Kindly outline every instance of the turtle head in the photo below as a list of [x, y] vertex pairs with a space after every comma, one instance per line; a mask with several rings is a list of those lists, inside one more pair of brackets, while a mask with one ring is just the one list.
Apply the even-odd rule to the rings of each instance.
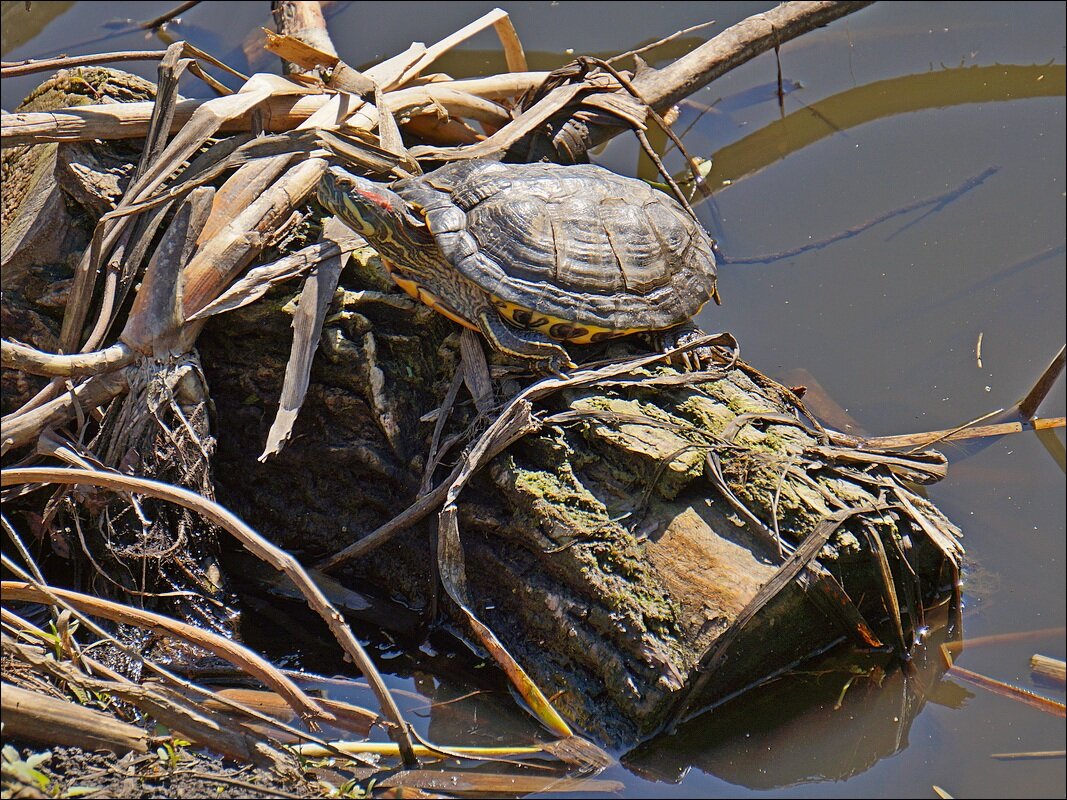
[[339, 167], [332, 167], [323, 175], [318, 188], [318, 200], [325, 207], [356, 233], [361, 235], [384, 256], [396, 259], [410, 253], [413, 249], [425, 246], [428, 235], [423, 221], [414, 214], [403, 198], [380, 183], [356, 176]]

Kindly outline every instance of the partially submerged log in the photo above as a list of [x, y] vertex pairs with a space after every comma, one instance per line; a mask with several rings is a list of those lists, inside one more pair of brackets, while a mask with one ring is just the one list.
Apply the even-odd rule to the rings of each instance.
[[[735, 694], [848, 637], [866, 646], [903, 646], [921, 624], [921, 604], [951, 585], [960, 560], [955, 527], [909, 488], [907, 481], [933, 481], [943, 473], [944, 459], [932, 453], [906, 458], [842, 447], [804, 413], [796, 397], [743, 363], [726, 361], [700, 377], [656, 363], [591, 385], [558, 391], [535, 404], [539, 427], [497, 456], [460, 496], [457, 507], [471, 606], [568, 719], [605, 741], [624, 746], [656, 732], [672, 721]], [[209, 325], [201, 342], [219, 421], [219, 498], [308, 563], [334, 553], [390, 520], [415, 498], [435, 426], [434, 409], [440, 406], [460, 362], [458, 343], [447, 322], [388, 293], [371, 257], [366, 268], [345, 270], [326, 331], [293, 441], [267, 464], [252, 464], [270, 426], [269, 399], [278, 396], [284, 361], [284, 294], [268, 305], [243, 308], [217, 327]], [[344, 566], [349, 576], [420, 609], [430, 608], [436, 585], [433, 529], [421, 524]], [[472, 403], [460, 403], [442, 441], [478, 423]], [[813, 550], [796, 558], [782, 592], [759, 598], [760, 589], [789, 571], [789, 554], [807, 541]], [[640, 345], [617, 343], [594, 355], [631, 358]], [[500, 401], [521, 385], [506, 376], [493, 386]]]

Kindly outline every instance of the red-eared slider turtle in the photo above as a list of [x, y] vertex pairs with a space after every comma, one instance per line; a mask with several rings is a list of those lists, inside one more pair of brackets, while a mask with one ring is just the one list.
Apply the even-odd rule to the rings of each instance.
[[716, 273], [712, 241], [699, 224], [673, 199], [641, 181], [620, 176], [595, 165], [509, 164], [480, 160], [455, 162], [423, 176], [398, 180], [387, 186], [354, 176], [337, 166], [328, 170], [317, 192], [322, 203], [378, 251], [395, 282], [407, 293], [464, 326], [481, 332], [499, 351], [531, 362], [540, 370], [557, 371], [571, 362], [558, 342], [584, 344], [642, 331], [661, 331], [687, 322], [715, 293]]

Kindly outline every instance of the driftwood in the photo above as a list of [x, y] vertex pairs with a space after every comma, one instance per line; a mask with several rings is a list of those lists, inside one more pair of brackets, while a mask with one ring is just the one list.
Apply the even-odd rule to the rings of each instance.
[[[927, 601], [954, 584], [960, 553], [956, 529], [910, 487], [943, 476], [945, 460], [936, 453], [899, 455], [836, 436], [810, 417], [797, 397], [739, 359], [736, 342], [725, 333], [702, 341], [715, 355], [699, 372], [684, 372], [636, 340], [575, 349], [583, 368], [566, 378], [537, 381], [457, 334], [452, 323], [397, 294], [374, 254], [326, 231], [296, 315], [298, 337], [290, 359], [290, 289], [233, 285], [239, 274], [289, 234], [317, 235], [318, 224], [303, 221], [327, 151], [344, 152], [381, 177], [419, 170], [413, 157], [458, 158], [538, 150], [540, 135], [581, 119], [583, 133], [550, 136], [556, 158], [581, 158], [589, 143], [624, 124], [640, 129], [655, 109], [714, 73], [864, 4], [794, 3], [742, 24], [693, 60], [631, 81], [585, 62], [557, 73], [512, 116], [498, 101], [542, 85], [545, 75], [518, 72], [495, 79], [407, 85], [455, 41], [488, 24], [497, 28], [513, 70], [524, 68], [521, 49], [496, 11], [429, 49], [416, 47], [355, 76], [330, 52], [307, 63], [329, 66], [350, 93], [334, 95], [274, 76], [255, 75], [235, 94], [196, 104], [176, 101], [177, 78], [196, 55], [178, 42], [162, 57], [159, 103], [4, 116], [3, 144], [146, 136], [145, 154], [78, 261], [56, 348], [32, 340], [38, 350], [82, 354], [49, 356], [5, 346], [4, 364], [53, 376], [53, 381], [4, 425], [4, 448], [14, 452], [42, 438], [45, 423], [79, 422], [112, 398], [90, 449], [107, 467], [161, 477], [219, 499], [299, 558], [430, 613], [437, 602], [457, 632], [493, 656], [550, 731], [566, 738], [570, 721], [607, 742], [627, 747], [844, 639], [906, 655]], [[196, 580], [217, 545], [205, 520], [139, 499], [95, 521], [114, 527], [107, 544], [159, 567], [151, 587], [128, 581], [122, 589], [204, 591], [212, 603], [186, 604], [185, 613], [216, 629], [223, 590]], [[444, 110], [500, 129], [469, 147], [428, 143], [406, 150], [400, 134]], [[283, 248], [261, 280], [305, 271]], [[212, 139], [231, 130], [247, 131], [254, 121], [279, 137]], [[122, 299], [137, 287], [129, 318], [121, 325]], [[72, 392], [65, 378], [92, 371]], [[415, 753], [402, 735], [398, 744], [412, 762]], [[307, 375], [317, 328], [319, 351]]]

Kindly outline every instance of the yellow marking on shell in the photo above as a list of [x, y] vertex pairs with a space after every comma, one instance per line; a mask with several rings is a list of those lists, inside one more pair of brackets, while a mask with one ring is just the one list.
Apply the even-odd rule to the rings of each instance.
[[[645, 329], [639, 328], [617, 329], [591, 325], [579, 325], [572, 321], [527, 309], [519, 305], [493, 296], [492, 302], [501, 315], [519, 327], [538, 331], [556, 340], [576, 344], [589, 344], [596, 341], [623, 336], [638, 332]], [[560, 329], [574, 332], [577, 335], [557, 335]]]
[[433, 293], [421, 286], [415, 281], [401, 277], [392, 267], [389, 262], [383, 260], [387, 270], [395, 283], [406, 293], [414, 299], [426, 305], [456, 323], [475, 331], [479, 331], [478, 327], [458, 314]]
[[[518, 327], [538, 331], [555, 340], [573, 344], [586, 344], [636, 333], [646, 329], [639, 328], [615, 329], [591, 325], [580, 325], [566, 319], [532, 311], [514, 303], [493, 296], [490, 301], [503, 317]], [[383, 259], [383, 263], [392, 279], [405, 293], [451, 320], [476, 332], [480, 330], [477, 325], [464, 318], [436, 295], [412, 279], [403, 277], [390, 261]]]

